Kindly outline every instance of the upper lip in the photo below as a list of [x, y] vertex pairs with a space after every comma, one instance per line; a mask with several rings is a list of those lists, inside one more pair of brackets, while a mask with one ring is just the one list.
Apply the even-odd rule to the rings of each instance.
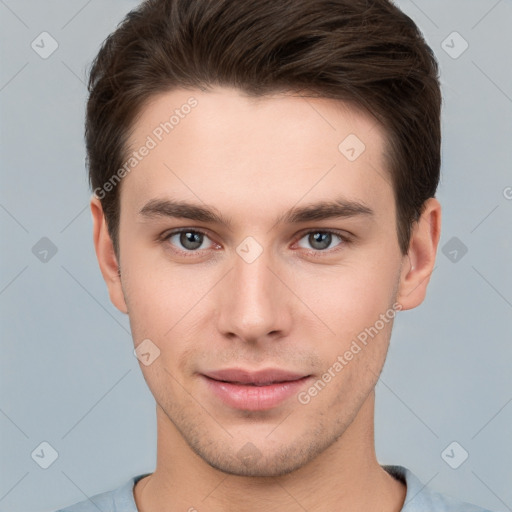
[[236, 368], [231, 369], [226, 369], [206, 372], [203, 375], [212, 379], [220, 381], [233, 382], [245, 384], [268, 384], [278, 382], [294, 381], [308, 376], [303, 374], [279, 369], [264, 369], [256, 371], [252, 371]]

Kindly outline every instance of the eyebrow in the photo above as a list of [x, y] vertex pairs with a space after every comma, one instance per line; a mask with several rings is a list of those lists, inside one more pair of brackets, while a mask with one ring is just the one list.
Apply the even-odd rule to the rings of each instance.
[[[274, 224], [286, 223], [293, 224], [339, 218], [347, 218], [361, 216], [374, 216], [374, 211], [362, 202], [341, 198], [329, 201], [323, 201], [300, 207], [294, 207], [277, 217]], [[177, 200], [167, 199], [151, 199], [139, 210], [139, 215], [148, 219], [161, 217], [168, 218], [180, 218], [207, 223], [214, 223], [231, 227], [232, 223], [230, 218], [224, 216], [214, 208]]]

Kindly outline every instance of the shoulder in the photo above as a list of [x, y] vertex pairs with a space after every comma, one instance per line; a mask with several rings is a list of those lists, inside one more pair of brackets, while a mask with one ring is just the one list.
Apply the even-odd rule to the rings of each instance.
[[103, 512], [138, 512], [133, 495], [133, 490], [135, 483], [149, 473], [134, 476], [116, 489], [98, 494], [69, 506], [54, 512], [98, 512], [99, 509]]
[[449, 495], [437, 492], [422, 483], [414, 473], [405, 467], [396, 465], [381, 466], [393, 476], [407, 485], [406, 497], [401, 512], [492, 512], [487, 509], [462, 501]]

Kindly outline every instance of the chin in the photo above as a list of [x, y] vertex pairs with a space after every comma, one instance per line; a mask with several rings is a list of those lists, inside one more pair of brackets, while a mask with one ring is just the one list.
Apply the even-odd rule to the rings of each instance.
[[321, 453], [328, 446], [328, 442], [319, 443], [320, 438], [312, 439], [303, 437], [287, 445], [273, 443], [266, 447], [258, 448], [258, 442], [249, 441], [242, 445], [237, 451], [232, 442], [225, 446], [221, 443], [214, 443], [204, 447], [202, 443], [189, 444], [194, 452], [210, 466], [224, 473], [237, 476], [260, 477], [276, 477], [286, 475], [303, 467]]

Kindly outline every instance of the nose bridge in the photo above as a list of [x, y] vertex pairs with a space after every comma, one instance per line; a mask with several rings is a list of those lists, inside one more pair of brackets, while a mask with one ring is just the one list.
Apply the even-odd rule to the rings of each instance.
[[284, 311], [287, 302], [277, 278], [271, 270], [273, 260], [271, 251], [263, 248], [257, 241], [248, 236], [237, 248], [233, 260], [233, 267], [224, 285], [221, 301], [222, 305], [219, 328], [226, 334], [236, 335], [246, 341], [258, 339], [276, 331], [282, 331], [288, 328], [286, 321], [289, 315]]

